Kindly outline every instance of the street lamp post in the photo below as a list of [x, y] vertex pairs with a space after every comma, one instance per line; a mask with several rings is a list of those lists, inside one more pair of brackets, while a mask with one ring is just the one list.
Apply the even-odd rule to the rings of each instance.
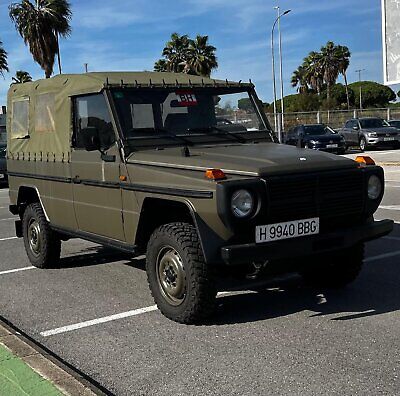
[[360, 91], [360, 110], [364, 109], [363, 108], [362, 103], [362, 94], [361, 77], [361, 73], [367, 69], [358, 69], [360, 70], [356, 70], [356, 73], [360, 74], [359, 75]]
[[[292, 10], [287, 10], [281, 14], [279, 5], [278, 7], [274, 7], [277, 11], [278, 15], [273, 25], [272, 30], [271, 39], [272, 61], [273, 86], [274, 104], [274, 114], [275, 130], [279, 129], [278, 130], [278, 138], [281, 143], [282, 140], [282, 130], [284, 122], [284, 101], [283, 78], [283, 68], [282, 45], [282, 39], [280, 25], [280, 20], [282, 16], [289, 14]], [[274, 31], [277, 24], [278, 24], [279, 38], [279, 45], [280, 67], [280, 80], [281, 102], [281, 112], [282, 114], [278, 116], [276, 103], [277, 101], [276, 83], [275, 64], [274, 37]]]

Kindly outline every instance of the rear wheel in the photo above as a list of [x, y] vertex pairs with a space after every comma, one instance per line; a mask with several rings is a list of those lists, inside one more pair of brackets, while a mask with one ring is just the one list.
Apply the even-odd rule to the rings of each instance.
[[51, 229], [46, 219], [40, 203], [32, 203], [25, 208], [22, 219], [23, 238], [26, 252], [32, 265], [38, 268], [53, 268], [57, 266], [59, 262], [61, 250], [61, 241]]
[[313, 258], [307, 263], [305, 263], [304, 268], [301, 273], [305, 281], [312, 286], [316, 286], [332, 288], [341, 288], [353, 282], [358, 276], [363, 266], [364, 254], [364, 244], [360, 243], [350, 248], [324, 256], [320, 256]]
[[213, 311], [215, 303], [216, 290], [210, 268], [205, 262], [196, 229], [191, 224], [181, 223], [173, 223], [159, 227], [151, 236], [147, 249], [146, 268], [150, 290], [159, 309], [168, 318], [177, 322], [188, 324], [197, 323], [208, 317]]

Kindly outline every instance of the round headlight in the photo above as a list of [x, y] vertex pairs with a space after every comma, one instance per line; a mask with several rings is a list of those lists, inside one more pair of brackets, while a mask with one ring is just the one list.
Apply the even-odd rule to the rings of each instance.
[[234, 215], [238, 218], [244, 218], [248, 216], [252, 213], [254, 206], [254, 200], [252, 195], [249, 191], [245, 190], [238, 190], [232, 195], [231, 202], [231, 209]]
[[368, 196], [371, 200], [375, 200], [376, 199], [381, 195], [382, 189], [382, 184], [380, 180], [376, 175], [372, 175], [369, 179], [368, 184]]

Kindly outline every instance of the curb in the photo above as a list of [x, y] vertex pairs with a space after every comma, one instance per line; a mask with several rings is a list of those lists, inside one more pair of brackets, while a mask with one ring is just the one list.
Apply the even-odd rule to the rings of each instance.
[[49, 381], [63, 394], [67, 396], [109, 396], [113, 394], [99, 387], [90, 381], [84, 374], [79, 372], [72, 367], [67, 365], [59, 358], [20, 332], [10, 324], [0, 318], [0, 344], [2, 344], [38, 374], [42, 377]]

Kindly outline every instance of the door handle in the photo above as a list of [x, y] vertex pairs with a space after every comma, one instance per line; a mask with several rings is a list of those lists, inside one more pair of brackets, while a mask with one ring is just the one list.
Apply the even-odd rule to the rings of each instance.
[[101, 157], [102, 161], [111, 163], [112, 162], [116, 162], [116, 157], [115, 155], [111, 155], [103, 154], [102, 152]]

